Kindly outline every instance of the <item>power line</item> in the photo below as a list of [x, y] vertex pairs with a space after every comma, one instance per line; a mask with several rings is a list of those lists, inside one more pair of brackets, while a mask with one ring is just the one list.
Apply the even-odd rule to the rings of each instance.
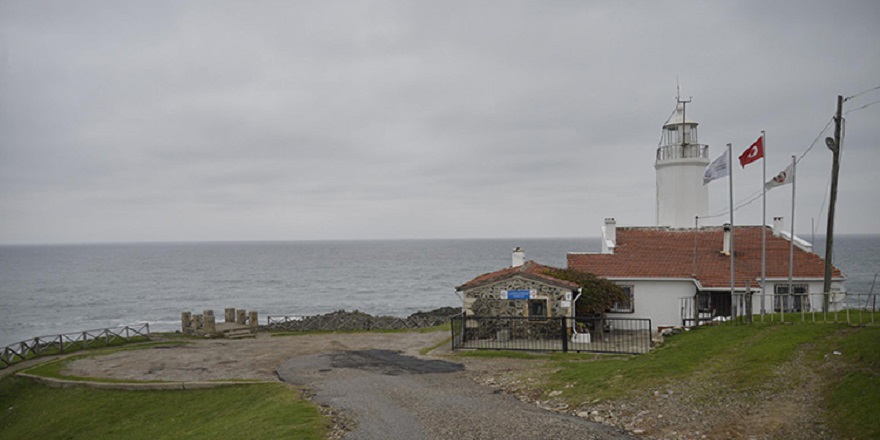
[[815, 145], [818, 141], [828, 129], [834, 121], [834, 118], [832, 117], [823, 129], [817, 136], [808, 148], [804, 152], [801, 156], [797, 158], [796, 162], [800, 162], [800, 161]]
[[843, 114], [847, 114], [864, 109], [876, 104], [880, 103], [880, 100], [877, 100], [857, 108], [848, 111]]
[[880, 89], [880, 85], [871, 88], [863, 91], [853, 95], [845, 98], [844, 101], [845, 102], [872, 91]]
[[[754, 192], [740, 200], [733, 208], [734, 212], [749, 205], [760, 198], [764, 190], [762, 189]], [[819, 133], [807, 149], [796, 159], [796, 163], [805, 157], [822, 137], [834, 121], [834, 118], [831, 118], [824, 128]], [[730, 214], [730, 209], [726, 209], [722, 212], [718, 212], [711, 215], [700, 217], [702, 219], [710, 219]]]

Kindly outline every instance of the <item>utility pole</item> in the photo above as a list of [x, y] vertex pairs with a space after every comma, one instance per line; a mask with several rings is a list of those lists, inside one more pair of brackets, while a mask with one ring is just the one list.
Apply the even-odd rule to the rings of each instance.
[[823, 294], [823, 311], [827, 312], [829, 309], [832, 269], [833, 245], [834, 222], [837, 193], [841, 144], [841, 127], [843, 123], [842, 112], [843, 96], [838, 95], [837, 100], [837, 108], [836, 115], [834, 119], [835, 123], [834, 138], [826, 138], [826, 143], [833, 155], [830, 203], [828, 214], [827, 226]]

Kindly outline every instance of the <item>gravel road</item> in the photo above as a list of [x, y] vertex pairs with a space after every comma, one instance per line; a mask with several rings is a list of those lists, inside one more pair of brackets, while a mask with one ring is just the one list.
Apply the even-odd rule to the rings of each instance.
[[307, 386], [316, 392], [313, 400], [340, 410], [357, 421], [355, 429], [343, 438], [352, 440], [435, 439], [534, 439], [557, 438], [600, 439], [628, 439], [628, 435], [609, 427], [575, 417], [543, 410], [473, 381], [466, 376], [464, 365], [440, 360], [424, 360], [387, 350], [365, 350], [361, 351], [340, 351], [293, 358], [282, 363], [276, 372], [283, 381], [301, 386]]

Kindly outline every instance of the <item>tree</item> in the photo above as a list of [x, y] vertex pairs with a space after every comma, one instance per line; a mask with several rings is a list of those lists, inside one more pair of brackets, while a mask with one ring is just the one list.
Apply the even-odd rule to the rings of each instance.
[[576, 283], [581, 287], [582, 295], [576, 303], [575, 316], [589, 316], [602, 315], [616, 303], [628, 301], [627, 295], [621, 287], [606, 279], [591, 273], [583, 272], [571, 269], [565, 269], [551, 268], [544, 273], [555, 278]]

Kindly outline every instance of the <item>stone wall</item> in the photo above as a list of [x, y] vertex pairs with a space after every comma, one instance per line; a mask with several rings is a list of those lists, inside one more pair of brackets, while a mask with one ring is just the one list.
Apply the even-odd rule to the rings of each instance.
[[524, 317], [529, 317], [529, 300], [510, 300], [502, 299], [502, 293], [507, 290], [536, 290], [536, 299], [542, 299], [547, 300], [548, 317], [571, 316], [571, 307], [563, 307], [563, 302], [568, 294], [570, 300], [572, 294], [571, 290], [542, 283], [522, 277], [514, 277], [509, 279], [463, 291], [466, 314], [477, 316]]

